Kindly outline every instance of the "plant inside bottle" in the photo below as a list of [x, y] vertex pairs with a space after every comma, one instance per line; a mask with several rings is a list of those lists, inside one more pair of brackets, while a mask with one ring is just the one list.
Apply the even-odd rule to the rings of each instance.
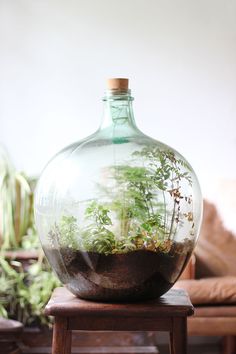
[[[143, 249], [166, 252], [170, 250], [177, 228], [181, 226], [181, 222], [185, 217], [191, 224], [192, 232], [194, 232], [194, 226], [192, 208], [192, 195], [181, 195], [181, 180], [187, 180], [191, 185], [191, 177], [188, 171], [183, 172], [182, 169], [190, 170], [189, 166], [181, 159], [176, 159], [173, 152], [156, 149], [144, 148], [143, 150], [134, 152], [133, 156], [149, 158], [149, 163], [147, 167], [142, 167], [123, 165], [110, 167], [111, 177], [114, 181], [114, 188], [110, 188], [105, 185], [98, 186], [107, 196], [108, 201], [103, 204], [96, 200], [89, 202], [83, 219], [89, 221], [88, 225], [80, 228], [74, 215], [63, 215], [59, 224], [54, 225], [48, 235], [50, 244], [54, 246], [67, 247], [83, 251], [95, 252], [108, 254], [123, 253]], [[181, 213], [181, 200], [189, 205], [189, 212]], [[172, 211], [166, 204], [167, 193], [172, 197]], [[118, 234], [114, 232], [117, 228], [119, 230]]]

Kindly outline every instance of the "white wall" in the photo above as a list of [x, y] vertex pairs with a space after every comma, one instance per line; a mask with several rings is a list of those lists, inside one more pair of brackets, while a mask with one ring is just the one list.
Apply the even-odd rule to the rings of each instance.
[[210, 177], [236, 179], [236, 0], [54, 0], [0, 0], [0, 141], [9, 151], [18, 169], [24, 170], [29, 174], [38, 174], [51, 156], [64, 146], [93, 132], [99, 124], [102, 111], [101, 97], [104, 90], [106, 78], [118, 76], [130, 78], [130, 83], [135, 100], [134, 105], [137, 124], [146, 133], [176, 148], [190, 161], [199, 176], [205, 194], [210, 190]]

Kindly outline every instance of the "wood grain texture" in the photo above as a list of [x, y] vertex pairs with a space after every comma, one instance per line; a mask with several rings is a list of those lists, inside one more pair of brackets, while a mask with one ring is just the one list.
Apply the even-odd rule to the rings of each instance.
[[230, 336], [225, 336], [223, 339], [222, 348], [223, 346], [223, 354], [229, 354], [236, 353], [236, 336], [232, 336], [228, 335]]
[[173, 321], [172, 331], [170, 331], [170, 353], [173, 354], [187, 354], [187, 328], [186, 317], [182, 317], [184, 318], [174, 318]]
[[152, 318], [159, 317], [169, 317], [170, 315], [176, 317], [190, 316], [194, 313], [194, 309], [186, 292], [181, 289], [172, 289], [164, 295], [158, 299], [143, 302], [127, 303], [102, 303], [83, 300], [78, 298], [71, 293], [64, 287], [55, 289], [50, 300], [45, 309], [45, 314], [52, 316], [67, 316], [71, 317], [76, 316], [92, 316], [133, 317], [139, 317], [143, 318], [145, 313], [145, 318], [152, 317]]
[[172, 322], [170, 318], [142, 318], [141, 320], [137, 320], [137, 318], [127, 317], [111, 317], [113, 316], [105, 317], [104, 316], [98, 317], [88, 317], [82, 316], [84, 317], [70, 317], [68, 321], [68, 325], [71, 330], [76, 329], [80, 330], [107, 331], [158, 331], [168, 331], [172, 326]]
[[56, 317], [55, 320], [53, 331], [52, 353], [53, 354], [71, 354], [71, 332], [67, 330], [67, 319], [63, 317]]
[[71, 330], [92, 331], [168, 331], [170, 334], [170, 346], [171, 354], [187, 354], [187, 317], [194, 313], [193, 307], [186, 292], [181, 289], [175, 289], [171, 290], [159, 299], [142, 302], [130, 303], [100, 303], [80, 299], [73, 295], [65, 288], [60, 287], [54, 291], [50, 300], [45, 309], [45, 313], [55, 317], [55, 324], [54, 322], [52, 354], [67, 354], [71, 353]]

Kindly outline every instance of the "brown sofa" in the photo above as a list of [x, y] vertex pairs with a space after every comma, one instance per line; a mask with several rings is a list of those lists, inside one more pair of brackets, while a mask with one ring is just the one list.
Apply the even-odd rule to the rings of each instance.
[[225, 228], [214, 205], [206, 201], [204, 201], [204, 209], [203, 222], [199, 239], [193, 256], [190, 262], [182, 276], [175, 286], [183, 288], [187, 290], [194, 305], [195, 309], [195, 315], [188, 320], [188, 329], [189, 335], [223, 336], [223, 344], [222, 353], [227, 354], [236, 354], [236, 236]]

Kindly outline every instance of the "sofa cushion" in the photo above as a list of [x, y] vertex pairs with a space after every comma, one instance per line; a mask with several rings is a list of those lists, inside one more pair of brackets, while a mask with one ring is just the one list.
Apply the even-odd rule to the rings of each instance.
[[[225, 318], [234, 317], [236, 321], [236, 308], [235, 304], [224, 304], [222, 305], [216, 304], [212, 306], [208, 304], [209, 305], [199, 305], [195, 307], [194, 316], [197, 317], [214, 317], [212, 318], [219, 317], [223, 317]], [[236, 331], [236, 327], [235, 325], [235, 329]]]
[[176, 288], [181, 288], [185, 289], [188, 293], [192, 302], [194, 305], [213, 304], [236, 304], [236, 276], [225, 276], [223, 277], [219, 277], [205, 278], [198, 280], [179, 280], [175, 285]]
[[[188, 318], [188, 333], [189, 335], [212, 336], [235, 336], [236, 332], [236, 317], [206, 317], [199, 317], [194, 315], [194, 316]], [[235, 351], [231, 352], [229, 353], [235, 353]], [[214, 308], [216, 309], [216, 305]]]
[[203, 221], [199, 239], [195, 251], [197, 261], [196, 266], [196, 277], [199, 278], [215, 276], [232, 275], [236, 276], [235, 256], [236, 254], [236, 236], [230, 231], [225, 228], [221, 219], [214, 205], [206, 201], [205, 200], [204, 205]]

